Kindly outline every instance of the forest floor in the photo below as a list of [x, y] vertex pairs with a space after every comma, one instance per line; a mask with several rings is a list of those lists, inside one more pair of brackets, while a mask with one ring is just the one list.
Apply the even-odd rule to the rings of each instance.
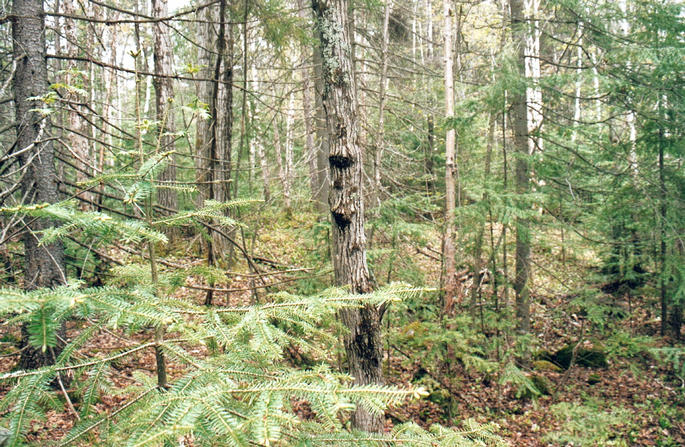
[[[651, 348], [668, 345], [669, 340], [657, 336], [659, 322], [653, 318], [655, 304], [646, 296], [635, 296], [628, 302], [612, 303], [627, 310], [618, 324], [609, 331], [590, 324], [588, 315], [560, 312], [576, 294], [573, 290], [588, 279], [591, 264], [582, 259], [565, 259], [562, 267], [558, 251], [535, 252], [536, 278], [533, 288], [533, 329], [536, 351], [553, 351], [565, 345], [601, 346], [607, 356], [608, 366], [598, 369], [576, 366], [562, 370], [543, 362], [533, 362], [524, 374], [541, 376], [545, 391], [539, 396], [523, 395], [515, 384], [501, 382], [501, 373], [478, 371], [455, 356], [447, 372], [444, 364], [433, 357], [407, 354], [407, 348], [388, 344], [386, 374], [389, 383], [404, 386], [420, 384], [429, 387], [430, 398], [409, 402], [386, 413], [388, 425], [412, 420], [426, 427], [434, 423], [453, 425], [470, 418], [482, 423], [491, 422], [498, 424], [497, 433], [514, 446], [685, 446], [685, 383], [665, 363], [659, 362], [648, 352]], [[303, 222], [292, 221], [258, 238], [254, 251], [260, 254], [262, 266], [273, 273], [266, 278], [272, 291], [286, 286], [303, 293], [310, 292], [330, 280], [330, 273], [324, 268], [317, 268], [321, 275], [313, 278], [304, 267], [316, 262], [326, 248], [325, 237], [316, 237], [317, 226], [298, 226]], [[392, 239], [379, 230], [376, 234], [377, 245], [371, 252], [371, 260], [379, 266], [375, 275], [395, 279], [411, 266], [406, 276], [414, 277], [420, 272], [429, 284], [439, 273], [440, 266], [435, 260], [435, 248], [440, 246], [436, 235], [422, 238], [419, 244], [408, 240], [390, 245]], [[153, 375], [155, 365], [154, 352], [147, 349], [112, 368], [110, 391], [101, 394], [95, 413], [112, 413], [125, 402], [127, 396], [117, 392], [136, 382], [133, 371], [143, 371]], [[29, 439], [41, 445], [63, 437], [75, 423], [75, 416], [62, 398], [64, 406], [50, 411], [46, 420], [31, 421]], [[81, 351], [103, 355], [133, 345], [150, 334], [125, 334], [120, 331], [100, 331]], [[250, 302], [250, 288], [256, 280], [248, 273], [232, 275], [228, 287], [242, 291], [215, 296], [215, 304], [220, 307]], [[13, 370], [18, 356], [11, 346], [20, 334], [4, 326], [0, 328], [0, 373]], [[178, 293], [201, 304], [205, 292], [192, 288], [202, 284], [189, 284]], [[66, 338], [75, 337], [84, 328], [85, 322], [70, 322]], [[201, 264], [202, 260], [179, 253], [174, 262]], [[169, 366], [171, 378], [182, 374], [182, 367], [172, 362]], [[294, 402], [295, 410], [306, 418], [307, 404]], [[299, 362], [297, 351], [288, 355], [289, 361]], [[9, 390], [4, 384], [0, 389], [0, 397]], [[466, 283], [462, 294], [468, 297]]]

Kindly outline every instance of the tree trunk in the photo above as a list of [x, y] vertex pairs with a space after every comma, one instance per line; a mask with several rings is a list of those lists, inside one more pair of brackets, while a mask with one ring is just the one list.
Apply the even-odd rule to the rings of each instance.
[[[539, 105], [536, 95], [531, 95], [531, 87], [524, 90], [512, 91], [511, 108], [514, 139], [517, 155], [515, 163], [515, 177], [516, 193], [520, 196], [519, 205], [523, 210], [529, 208], [527, 201], [522, 197], [530, 192], [530, 176], [529, 157], [535, 148], [535, 142], [530, 132], [535, 129], [536, 122], [531, 108]], [[529, 220], [524, 217], [516, 217], [516, 242], [514, 287], [516, 295], [516, 301], [517, 329], [520, 334], [527, 334], [530, 330], [530, 294], [529, 289], [530, 267], [530, 227]], [[523, 0], [510, 0], [511, 25], [514, 42], [518, 43], [518, 70], [521, 77], [527, 80], [532, 78], [529, 59], [528, 55], [535, 54], [535, 38], [530, 36], [536, 33], [531, 24], [530, 9], [527, 0], [525, 6]]]
[[[254, 147], [255, 155], [259, 161], [262, 179], [263, 189], [263, 199], [266, 203], [270, 200], [269, 167], [264, 145], [262, 140], [261, 133], [256, 127], [255, 119], [259, 116], [259, 101], [252, 101], [252, 129], [255, 129], [254, 135], [250, 142]], [[260, 92], [261, 86], [257, 73], [256, 61], [254, 59], [250, 69], [255, 91]]]
[[[476, 310], [478, 297], [482, 295], [481, 282], [482, 284], [482, 270], [484, 265], [482, 253], [486, 222], [485, 213], [479, 225], [475, 246], [473, 269], [474, 284], [471, 290], [471, 310], [474, 316]], [[483, 177], [483, 186], [485, 189], [482, 196], [482, 202], [486, 204], [490, 211], [489, 196], [487, 190], [490, 176], [492, 155], [495, 142], [495, 130], [496, 118], [495, 113], [491, 111], [489, 118], [488, 134], [485, 159]]]
[[[21, 182], [22, 192], [26, 204], [54, 203], [58, 201], [57, 177], [54, 162], [54, 147], [50, 138], [51, 124], [48, 117], [44, 117], [34, 110], [43, 108], [43, 103], [32, 98], [38, 98], [48, 93], [47, 65], [45, 54], [45, 29], [43, 5], [42, 0], [15, 0], [13, 4], [12, 19], [13, 56], [17, 62], [13, 87], [17, 127], [17, 150], [22, 152], [19, 156], [19, 161], [25, 172]], [[28, 290], [44, 287], [54, 287], [66, 284], [66, 279], [63, 248], [61, 242], [40, 246], [37, 233], [54, 226], [53, 222], [42, 219], [34, 220], [27, 220], [27, 229], [23, 236], [25, 256], [24, 277], [24, 287]], [[53, 363], [52, 350], [46, 353], [28, 346], [27, 333], [23, 330], [23, 349], [19, 362], [20, 369], [31, 369]]]
[[[336, 284], [349, 286], [353, 293], [368, 293], [373, 287], [366, 257], [366, 238], [364, 230], [364, 208], [362, 190], [362, 152], [359, 142], [359, 126], [357, 114], [357, 94], [353, 71], [348, 20], [348, 0], [313, 0], [312, 4], [318, 25], [323, 63], [323, 84], [322, 101], [326, 118], [326, 126], [330, 148], [329, 165], [332, 188], [329, 195], [334, 250], [333, 261]], [[359, 309], [347, 309], [340, 312], [341, 319], [350, 331], [345, 337], [345, 346], [350, 372], [358, 385], [383, 383], [382, 368], [381, 321], [383, 309], [367, 305]], [[363, 430], [381, 432], [385, 421], [381, 415], [375, 415], [362, 408], [357, 408], [352, 418], [353, 427]]]
[[294, 122], [294, 95], [291, 91], [289, 95], [288, 106], [286, 113], [285, 145], [284, 176], [284, 195], [287, 199], [286, 208], [287, 213], [290, 214], [292, 210], [292, 186], [294, 178], [294, 162], [293, 158], [294, 142], [293, 132]]
[[584, 27], [583, 22], [579, 22], [578, 25], [577, 30], [579, 37], [577, 42], [576, 55], [576, 74], [574, 100], [574, 111], [573, 124], [572, 122], [573, 129], [571, 141], [574, 142], [577, 140], [577, 129], [580, 123], [581, 115], [581, 93], [582, 95], [583, 55], [584, 51], [583, 47], [583, 39]]
[[[445, 278], [445, 293], [444, 310], [447, 315], [453, 315], [457, 286], [454, 238], [455, 224], [455, 208], [456, 192], [455, 181], [456, 165], [455, 161], [456, 155], [456, 131], [449, 123], [446, 131], [445, 154], [446, 159], [445, 178], [446, 197], [445, 202], [445, 226], [443, 238], [443, 251]], [[448, 120], [454, 118], [454, 93], [452, 39], [452, 12], [450, 0], [443, 0], [444, 8], [444, 76], [445, 98], [445, 115]]]
[[[200, 207], [209, 196], [209, 159], [211, 143], [213, 137], [211, 128], [214, 117], [207, 119], [199, 117], [196, 122], [195, 157], [196, 178], [198, 193], [196, 206]], [[214, 18], [216, 8], [210, 6], [203, 9], [202, 21], [198, 25], [198, 40], [204, 44], [198, 50], [199, 77], [207, 79], [213, 77], [212, 58], [210, 50], [210, 42], [214, 41], [212, 34], [213, 28], [211, 22]], [[199, 102], [207, 105], [210, 103], [212, 95], [212, 83], [205, 81], [196, 81], [196, 94]]]
[[[161, 152], [175, 151], [175, 139], [173, 135], [175, 131], [173, 109], [172, 104], [174, 96], [172, 79], [163, 75], [172, 75], [173, 60], [172, 47], [168, 26], [162, 21], [154, 22], [154, 65], [155, 73], [162, 76], [154, 78], [156, 117], [158, 124], [158, 147]], [[160, 175], [158, 179], [161, 184], [157, 192], [159, 204], [167, 208], [174, 210], [178, 208], [177, 190], [171, 187], [176, 180], [176, 157], [172, 155], [166, 158], [168, 165]], [[168, 15], [168, 9], [167, 0], [152, 0], [152, 14], [154, 18], [160, 19]]]
[[[86, 113], [80, 104], [88, 100], [81, 92], [85, 93], [88, 84], [88, 80], [83, 69], [83, 65], [74, 59], [79, 56], [79, 31], [78, 22], [71, 18], [65, 18], [64, 24], [65, 44], [67, 56], [75, 58], [67, 62], [65, 78], [64, 82], [68, 87], [65, 97], [69, 102], [67, 117], [67, 126], [70, 131], [66, 136], [66, 141], [69, 146], [68, 150], [73, 159], [76, 166], [75, 174], [77, 183], [86, 181], [90, 177], [87, 173], [91, 171], [90, 162], [89, 143], [86, 136], [88, 132], [83, 119], [79, 113]], [[91, 207], [88, 203], [93, 201], [92, 193], [85, 191], [79, 191], [78, 196], [82, 199], [79, 204], [80, 208], [85, 211]], [[77, 15], [75, 6], [72, 0], [62, 0], [62, 8], [65, 15]]]
[[[278, 171], [278, 177], [281, 184], [284, 204], [285, 209], [288, 214], [291, 210], [290, 193], [287, 180], [286, 166], [284, 162], [283, 149], [280, 132], [279, 115], [281, 114], [280, 103], [276, 108], [276, 112], [273, 121], [273, 144], [274, 146]], [[273, 93], [275, 98], [277, 96], [275, 88], [274, 88]]]
[[[318, 174], [317, 151], [314, 140], [314, 128], [317, 124], [312, 122], [313, 118], [311, 112], [311, 79], [312, 75], [311, 70], [303, 67], [301, 76], [302, 76], [302, 85], [303, 117], [305, 128], [305, 145], [306, 153], [305, 157], [308, 162], [310, 186], [311, 200], [313, 204], [318, 205], [319, 173]], [[299, 9], [299, 17], [306, 21], [308, 14], [304, 0], [298, 0], [297, 4]], [[300, 64], [304, 66], [307, 62], [309, 50], [303, 45], [301, 51]], [[315, 208], [322, 208], [318, 206]]]
[[379, 112], [377, 136], [374, 146], [373, 179], [373, 196], [376, 201], [376, 205], [380, 207], [381, 201], [381, 193], [382, 189], [381, 176], [383, 152], [385, 141], [384, 126], [385, 128], [385, 109], [387, 82], [389, 31], [389, 21], [392, 8], [392, 0], [386, 0], [386, 4], [384, 10], [381, 56], [381, 69], [379, 85]]
[[[659, 233], [660, 242], [659, 255], [660, 272], [659, 279], [660, 303], [661, 309], [660, 335], [665, 336], [668, 323], [668, 304], [666, 294], [667, 285], [666, 280], [666, 271], [667, 267], [666, 258], [666, 239], [667, 209], [667, 193], [664, 172], [664, 145], [663, 143], [664, 133], [662, 128], [659, 128], [658, 149], [659, 190], [660, 188], [659, 201], [660, 214]], [[679, 333], [674, 335], [679, 338]]]
[[316, 199], [317, 207], [322, 214], [328, 211], [329, 180], [328, 175], [328, 167], [329, 145], [326, 129], [326, 118], [323, 103], [324, 84], [323, 75], [323, 62], [321, 54], [321, 44], [319, 41], [318, 46], [314, 51], [313, 58], [314, 65], [315, 113], [316, 153], [316, 169], [317, 173], [316, 194]]
[[[231, 190], [230, 186], [232, 153], [233, 101], [232, 85], [233, 81], [233, 42], [231, 26], [227, 26], [227, 0], [221, 0], [219, 6], [219, 29], [216, 50], [216, 57], [213, 66], [213, 83], [209, 102], [210, 116], [210, 134], [207, 175], [208, 191], [208, 198], [216, 201], [225, 202], [231, 200]], [[224, 237], [216, 232], [212, 232], [208, 249], [208, 263], [213, 264], [218, 258], [224, 258], [230, 261], [233, 257], [233, 246], [228, 244]], [[213, 223], [218, 226], [218, 221]]]

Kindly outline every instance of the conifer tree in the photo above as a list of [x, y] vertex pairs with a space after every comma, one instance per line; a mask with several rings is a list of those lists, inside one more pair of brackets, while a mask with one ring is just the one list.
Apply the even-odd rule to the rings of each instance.
[[[17, 138], [15, 146], [21, 168], [21, 190], [26, 204], [34, 204], [38, 207], [58, 202], [57, 179], [55, 166], [51, 124], [48, 107], [49, 100], [45, 40], [45, 30], [43, 2], [39, 0], [19, 0], [13, 2], [12, 17], [13, 57], [18, 60], [13, 85], [16, 119], [17, 125], [16, 130]], [[50, 229], [55, 224], [49, 219], [42, 218], [32, 219], [27, 217], [24, 221], [25, 227], [23, 236], [24, 250], [24, 286], [27, 291], [45, 287], [57, 287], [66, 283], [66, 276], [62, 243], [40, 244], [40, 232]], [[30, 346], [28, 342], [29, 332], [25, 327], [23, 333], [25, 349], [22, 353], [20, 364], [23, 368], [35, 368], [55, 361], [55, 350], [41, 351]]]

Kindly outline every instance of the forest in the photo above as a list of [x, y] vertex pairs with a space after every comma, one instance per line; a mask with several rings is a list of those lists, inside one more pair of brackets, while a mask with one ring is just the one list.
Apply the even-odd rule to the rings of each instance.
[[685, 3], [669, 0], [0, 0], [0, 446], [218, 447], [223, 446], [450, 446], [459, 447], [684, 446], [685, 438]]

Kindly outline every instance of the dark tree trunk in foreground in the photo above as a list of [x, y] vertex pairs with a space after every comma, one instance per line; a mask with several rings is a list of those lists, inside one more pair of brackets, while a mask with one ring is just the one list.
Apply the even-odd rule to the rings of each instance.
[[[352, 68], [352, 58], [348, 22], [348, 0], [313, 0], [312, 4], [316, 17], [321, 45], [323, 84], [322, 96], [330, 151], [329, 158], [330, 185], [329, 204], [333, 222], [334, 270], [337, 284], [349, 286], [353, 293], [369, 293], [373, 287], [366, 260], [366, 241], [364, 229], [364, 209], [362, 191], [362, 154], [358, 139], [357, 94]], [[365, 306], [360, 309], [347, 309], [339, 313], [349, 332], [344, 339], [350, 372], [358, 385], [382, 383], [382, 350], [380, 326], [383, 310], [373, 306]], [[383, 415], [374, 415], [358, 407], [351, 420], [355, 428], [368, 431], [383, 431]]]
[[[43, 5], [42, 0], [14, 0], [12, 16], [13, 23], [12, 32], [14, 46], [13, 51], [14, 58], [18, 61], [13, 84], [16, 111], [17, 131], [16, 151], [20, 151], [19, 160], [22, 167], [22, 193], [25, 198], [25, 204], [53, 203], [58, 201], [57, 179], [54, 161], [54, 148], [50, 138], [51, 124], [49, 119], [32, 110], [43, 108], [43, 103], [29, 98], [41, 97], [48, 92], [47, 67], [45, 55], [45, 45]], [[39, 245], [39, 232], [54, 225], [51, 221], [43, 220], [26, 219], [27, 229], [23, 237], [25, 252], [24, 287], [29, 290], [44, 287], [55, 287], [66, 283], [62, 245], [58, 243], [46, 245]], [[23, 369], [32, 369], [54, 362], [51, 349], [45, 353], [31, 348], [27, 348], [22, 351], [19, 367]], [[25, 330], [23, 344], [27, 343]]]

